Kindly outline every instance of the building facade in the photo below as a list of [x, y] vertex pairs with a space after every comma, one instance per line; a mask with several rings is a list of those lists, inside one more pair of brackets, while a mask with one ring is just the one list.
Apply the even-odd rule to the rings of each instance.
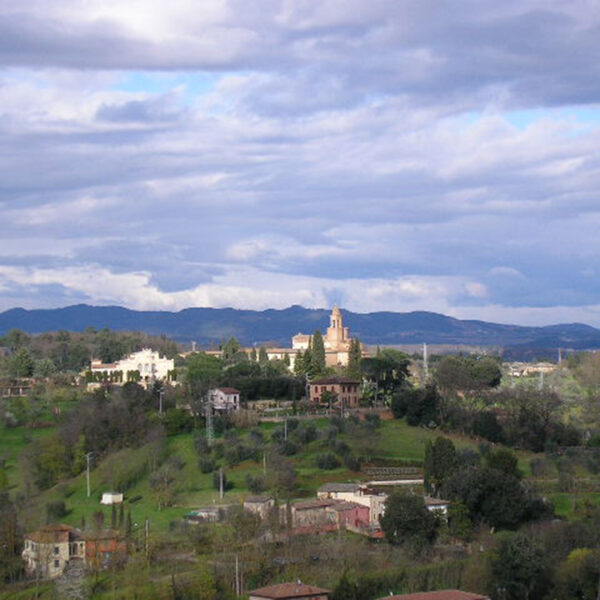
[[216, 388], [209, 390], [209, 399], [213, 408], [217, 412], [234, 412], [240, 409], [240, 391], [234, 388], [224, 387]]
[[167, 381], [174, 384], [176, 377], [174, 360], [162, 356], [157, 352], [147, 347], [114, 363], [103, 363], [97, 359], [92, 360], [89, 372], [91, 374], [90, 383], [100, 383], [104, 381], [119, 384], [131, 381], [149, 385], [156, 381]]
[[342, 408], [357, 408], [359, 404], [361, 394], [359, 381], [340, 376], [332, 376], [315, 380], [310, 382], [310, 395], [309, 399], [312, 404], [326, 404]]
[[46, 525], [36, 531], [25, 536], [22, 557], [26, 564], [26, 570], [29, 575], [36, 575], [42, 578], [54, 578], [60, 576], [71, 562], [79, 562], [85, 566], [104, 566], [117, 558], [124, 558], [127, 554], [127, 542], [118, 532], [111, 530], [95, 532], [83, 532], [68, 525]]
[[[335, 305], [330, 316], [330, 325], [327, 329], [323, 337], [325, 352], [326, 366], [347, 366], [349, 358], [349, 353], [352, 339], [348, 327], [344, 326], [343, 316], [339, 307]], [[304, 351], [309, 348], [312, 342], [312, 335], [299, 333], [292, 338], [292, 346], [295, 351]], [[361, 352], [364, 357], [367, 353], [367, 348], [361, 343]]]

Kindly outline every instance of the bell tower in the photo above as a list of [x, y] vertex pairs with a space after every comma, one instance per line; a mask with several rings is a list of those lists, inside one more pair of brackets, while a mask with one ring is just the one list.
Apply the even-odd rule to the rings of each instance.
[[343, 327], [343, 317], [339, 308], [336, 303], [333, 309], [330, 318], [330, 326], [327, 330], [325, 342], [326, 347], [333, 350], [337, 350], [341, 348], [341, 345], [348, 340], [349, 334], [348, 328]]

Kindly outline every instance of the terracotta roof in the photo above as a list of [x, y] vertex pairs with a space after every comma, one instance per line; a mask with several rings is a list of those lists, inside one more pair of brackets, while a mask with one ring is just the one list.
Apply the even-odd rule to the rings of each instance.
[[345, 377], [341, 376], [331, 376], [311, 381], [310, 382], [311, 385], [339, 384], [354, 384], [359, 385], [360, 381]]
[[231, 394], [238, 394], [241, 392], [240, 391], [234, 388], [228, 387], [220, 387], [215, 389], [224, 392], [222, 393]]
[[283, 583], [265, 587], [250, 591], [248, 595], [262, 598], [273, 599], [284, 599], [329, 594], [331, 590], [327, 590], [298, 582], [296, 583]]
[[295, 503], [291, 505], [294, 510], [302, 510], [316, 508], [323, 508], [337, 504], [339, 501], [332, 499], [319, 499], [315, 500], [311, 500]]
[[42, 527], [36, 531], [26, 535], [25, 537], [38, 543], [51, 543], [57, 541], [62, 534], [70, 534], [75, 531], [73, 527], [63, 524], [55, 524], [51, 525], [47, 525]]
[[250, 496], [245, 499], [244, 503], [265, 503], [274, 500], [272, 496]]
[[368, 506], [353, 502], [339, 501], [333, 505], [332, 504], [332, 509], [336, 511], [341, 512], [348, 510], [353, 510], [361, 507], [368, 510]]
[[440, 590], [442, 591], [436, 591], [415, 593], [389, 596], [379, 600], [489, 600], [487, 596], [456, 590]]
[[449, 505], [450, 503], [449, 501], [442, 499], [434, 498], [429, 496], [425, 496], [424, 499], [426, 505], [428, 506]]

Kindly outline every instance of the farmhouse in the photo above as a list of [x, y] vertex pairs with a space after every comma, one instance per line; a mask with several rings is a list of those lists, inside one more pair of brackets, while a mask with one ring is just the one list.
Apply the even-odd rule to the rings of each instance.
[[338, 406], [342, 408], [357, 408], [360, 400], [360, 382], [346, 377], [338, 376], [331, 376], [311, 381], [310, 384], [310, 402], [313, 404], [330, 404], [333, 406]]
[[79, 562], [86, 566], [105, 566], [114, 560], [124, 558], [127, 554], [128, 549], [126, 540], [117, 531], [111, 530], [83, 532], [68, 525], [60, 524], [45, 526], [36, 531], [25, 536], [22, 556], [26, 564], [26, 571], [31, 575], [35, 574], [43, 578], [54, 578], [60, 576], [71, 562]]

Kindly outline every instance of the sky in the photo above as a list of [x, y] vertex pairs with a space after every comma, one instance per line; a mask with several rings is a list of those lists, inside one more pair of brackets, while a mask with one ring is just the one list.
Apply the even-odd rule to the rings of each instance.
[[531, 325], [578, 321], [600, 327], [600, 13], [596, 0], [460, 0], [168, 0], [0, 0], [0, 308], [50, 308], [74, 304], [119, 305], [145, 310], [178, 310], [193, 306], [248, 308], [329, 307], [335, 302], [354, 312], [429, 310], [461, 318]]

